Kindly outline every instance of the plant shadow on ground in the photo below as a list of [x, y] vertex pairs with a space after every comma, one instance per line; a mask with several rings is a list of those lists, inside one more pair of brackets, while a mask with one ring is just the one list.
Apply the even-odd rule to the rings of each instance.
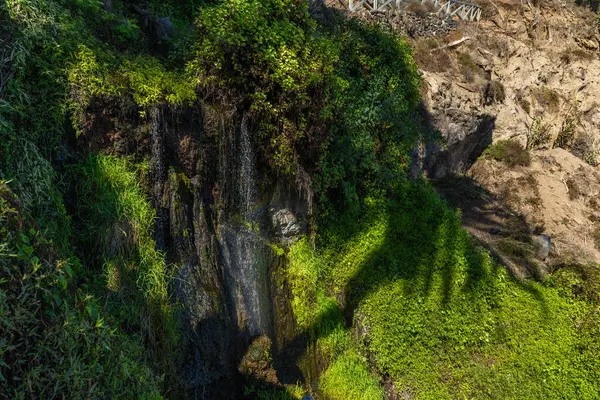
[[462, 224], [467, 231], [506, 268], [512, 276], [518, 279], [528, 278], [541, 279], [544, 273], [541, 263], [535, 259], [535, 247], [532, 241], [532, 235], [542, 233], [544, 227], [533, 227], [528, 223], [523, 215], [512, 209], [501, 200], [481, 186], [474, 179], [464, 176], [450, 175], [445, 178], [431, 181], [437, 193], [454, 208], [459, 209]]
[[[479, 298], [484, 297], [489, 304], [499, 303], [498, 294], [494, 289], [502, 267], [491, 259], [464, 230], [458, 215], [427, 185], [417, 182], [408, 184], [394, 199], [376, 204], [372, 215], [367, 214], [358, 224], [355, 219], [342, 221], [328, 231], [325, 247], [330, 247], [327, 264], [333, 268], [325, 278], [328, 295], [335, 297], [340, 307], [328, 307], [317, 315], [307, 327], [285, 349], [280, 349], [275, 359], [280, 381], [284, 383], [294, 383], [304, 378], [296, 363], [314, 343], [325, 338], [337, 329], [360, 329], [371, 306], [374, 311], [388, 306], [389, 295], [384, 292], [390, 290], [398, 295], [390, 301], [421, 303], [436, 313], [464, 312], [476, 321]], [[548, 315], [544, 296], [535, 285], [520, 279], [508, 278], [538, 301], [543, 315]], [[365, 241], [369, 242], [364, 252], [360, 247]], [[406, 311], [415, 311], [409, 306]], [[470, 310], [469, 302], [474, 304]], [[360, 248], [354, 253], [353, 248]]]

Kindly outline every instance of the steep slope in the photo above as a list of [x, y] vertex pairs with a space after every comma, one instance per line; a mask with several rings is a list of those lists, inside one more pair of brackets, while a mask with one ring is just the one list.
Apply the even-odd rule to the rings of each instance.
[[[0, 397], [134, 398], [302, 398], [306, 393], [320, 399], [443, 398], [594, 398], [599, 391], [598, 274], [578, 264], [558, 264], [549, 277], [527, 274], [514, 276], [461, 227], [461, 217], [418, 172], [418, 149], [430, 151], [424, 165], [433, 172], [465, 171], [493, 138], [493, 109], [503, 101], [492, 80], [472, 73], [475, 83], [494, 88], [489, 108], [443, 112], [421, 105], [421, 82], [408, 43], [379, 24], [310, 2], [291, 0], [227, 0], [203, 3], [168, 1], [9, 0], [0, 4], [1, 31], [0, 150], [0, 294], [6, 306], [0, 309]], [[498, 167], [509, 162], [491, 148], [479, 164], [508, 180], [521, 170]], [[434, 131], [445, 120], [458, 135], [441, 153]], [[550, 181], [562, 171], [544, 171], [542, 155], [529, 165]], [[507, 240], [530, 240], [526, 218], [524, 231], [509, 232]], [[450, 32], [457, 24], [437, 20], [434, 32]], [[555, 149], [545, 157], [580, 166]], [[591, 205], [591, 196], [580, 195], [577, 206]], [[462, 66], [475, 67], [465, 55]], [[559, 226], [549, 217], [549, 229]]]

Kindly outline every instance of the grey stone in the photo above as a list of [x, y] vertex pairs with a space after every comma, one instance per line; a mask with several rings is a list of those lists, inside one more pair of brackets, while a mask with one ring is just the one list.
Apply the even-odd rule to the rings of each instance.
[[155, 27], [157, 38], [165, 41], [172, 37], [174, 32], [174, 27], [172, 22], [169, 17], [157, 17], [155, 23]]
[[276, 211], [272, 208], [271, 220], [273, 227], [275, 231], [276, 235], [285, 238], [289, 238], [299, 234], [304, 231], [302, 224], [298, 220], [295, 214], [291, 210], [284, 208]]
[[550, 252], [551, 248], [551, 237], [545, 234], [541, 234], [533, 237], [533, 241], [536, 251], [536, 257], [541, 260], [545, 260], [548, 256]]

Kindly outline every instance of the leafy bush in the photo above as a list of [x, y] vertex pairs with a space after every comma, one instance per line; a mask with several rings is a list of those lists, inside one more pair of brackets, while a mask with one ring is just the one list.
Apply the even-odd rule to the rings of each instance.
[[501, 140], [489, 146], [484, 152], [484, 156], [490, 157], [496, 160], [504, 162], [510, 167], [521, 166], [525, 166], [529, 165], [531, 161], [529, 153], [519, 142], [512, 140]]
[[[23, 290], [32, 301], [25, 320], [11, 323], [22, 333], [31, 331], [32, 336], [23, 336], [28, 345], [2, 351], [8, 356], [5, 362], [14, 373], [15, 381], [0, 386], [12, 391], [7, 397], [33, 397], [106, 398], [158, 397], [162, 376], [171, 376], [176, 336], [174, 309], [166, 294], [166, 264], [151, 240], [152, 210], [139, 189], [138, 182], [122, 164], [96, 160], [71, 172], [82, 180], [77, 182], [87, 198], [80, 215], [105, 222], [115, 216], [114, 231], [99, 232], [97, 225], [73, 229], [61, 195], [68, 189], [63, 169], [69, 155], [65, 147], [66, 121], [70, 115], [79, 131], [79, 123], [93, 97], [130, 94], [144, 106], [156, 101], [178, 104], [193, 100], [195, 94], [182, 74], [166, 69], [154, 58], [135, 55], [148, 49], [148, 37], [131, 22], [124, 31], [123, 15], [109, 13], [95, 0], [10, 0], [0, 3], [1, 40], [0, 54], [10, 54], [9, 59], [3, 59], [0, 74], [8, 79], [0, 94], [0, 177], [8, 180], [20, 197], [23, 211], [35, 219], [36, 236], [49, 243], [51, 258], [38, 273], [51, 280], [60, 279], [59, 284], [23, 279]], [[73, 245], [87, 241], [99, 244], [97, 258], [84, 266], [73, 257]], [[19, 299], [19, 292], [12, 290], [5, 292], [7, 308]], [[125, 230], [137, 239], [126, 246], [117, 246]], [[76, 270], [76, 277], [59, 278], [60, 267]], [[115, 203], [116, 190], [132, 197]], [[94, 231], [108, 235], [101, 240], [88, 234]], [[91, 260], [90, 252], [79, 249], [87, 262]], [[51, 261], [58, 265], [55, 272], [48, 272]], [[93, 212], [110, 212], [101, 217]], [[150, 367], [145, 362], [155, 355]], [[113, 195], [96, 190], [109, 189]], [[49, 257], [37, 254], [38, 260]], [[62, 287], [66, 278], [67, 290]]]
[[206, 89], [209, 95], [218, 96], [229, 93], [229, 101], [248, 103], [260, 130], [259, 135], [265, 140], [266, 160], [283, 173], [296, 174], [298, 167], [298, 142], [318, 133], [318, 129], [311, 133], [311, 120], [320, 113], [324, 96], [324, 83], [331, 73], [337, 57], [333, 43], [316, 34], [316, 22], [308, 16], [307, 2], [286, 0], [228, 0], [215, 6], [202, 8], [197, 19], [200, 40], [196, 47], [196, 58], [188, 67], [197, 85]]
[[89, 294], [85, 287], [77, 285], [77, 275], [82, 272], [77, 260], [59, 258], [52, 242], [45, 237], [22, 211], [18, 201], [4, 183], [0, 182], [0, 329], [2, 336], [0, 343], [0, 396], [8, 398], [39, 398], [58, 395], [67, 398], [160, 398], [158, 389], [160, 381], [145, 364], [143, 349], [139, 337], [125, 335], [115, 328], [114, 321], [103, 307], [101, 301]]
[[170, 274], [163, 255], [157, 251], [153, 235], [155, 213], [138, 182], [144, 167], [137, 170], [124, 159], [106, 156], [91, 156], [86, 160], [72, 167], [70, 173], [77, 197], [77, 207], [76, 222], [82, 227], [74, 236], [75, 246], [88, 266], [101, 269], [104, 279], [96, 280], [98, 293], [106, 293], [108, 288], [107, 305], [112, 315], [119, 316], [118, 321], [131, 329], [135, 328], [144, 339], [155, 360], [161, 363], [162, 370], [169, 371], [175, 360], [178, 329], [175, 312], [175, 305], [171, 303], [167, 288]]
[[346, 212], [360, 214], [361, 199], [381, 190], [385, 190], [406, 178], [406, 171], [410, 163], [410, 152], [425, 129], [422, 118], [418, 111], [420, 82], [409, 46], [401, 39], [386, 32], [380, 26], [367, 24], [354, 20], [347, 20], [332, 25], [330, 32], [332, 39], [341, 47], [333, 96], [325, 110], [326, 115], [330, 116], [328, 142], [317, 171], [313, 178], [315, 189], [320, 196], [321, 215], [324, 219], [330, 211], [334, 216], [337, 210], [342, 209]]
[[[410, 150], [420, 134], [416, 109], [419, 99], [419, 79], [409, 48], [404, 41], [374, 25], [332, 16], [333, 22], [319, 27], [307, 14], [307, 3], [294, 1], [251, 1], [230, 0], [202, 9], [197, 22], [200, 40], [196, 47], [197, 58], [190, 64], [188, 70], [208, 95], [249, 107], [258, 126], [265, 160], [280, 173], [298, 174], [301, 169], [320, 172], [313, 178], [315, 191], [322, 195], [321, 200], [327, 203], [327, 197], [340, 197], [356, 209], [358, 194], [370, 187], [402, 178], [410, 158]], [[330, 189], [342, 196], [328, 196]]]

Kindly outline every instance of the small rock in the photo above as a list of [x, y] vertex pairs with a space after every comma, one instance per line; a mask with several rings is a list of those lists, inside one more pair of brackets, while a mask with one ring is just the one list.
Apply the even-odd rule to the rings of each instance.
[[551, 236], [544, 234], [534, 236], [533, 241], [534, 245], [536, 249], [536, 257], [543, 261], [547, 258], [551, 249]]
[[174, 31], [174, 27], [169, 17], [160, 17], [155, 19], [155, 28], [158, 39], [165, 41], [172, 37]]
[[271, 221], [277, 235], [285, 238], [289, 238], [293, 236], [297, 235], [304, 231], [303, 223], [299, 222], [295, 214], [291, 210], [284, 208], [274, 212], [273, 213], [274, 209], [272, 209]]

